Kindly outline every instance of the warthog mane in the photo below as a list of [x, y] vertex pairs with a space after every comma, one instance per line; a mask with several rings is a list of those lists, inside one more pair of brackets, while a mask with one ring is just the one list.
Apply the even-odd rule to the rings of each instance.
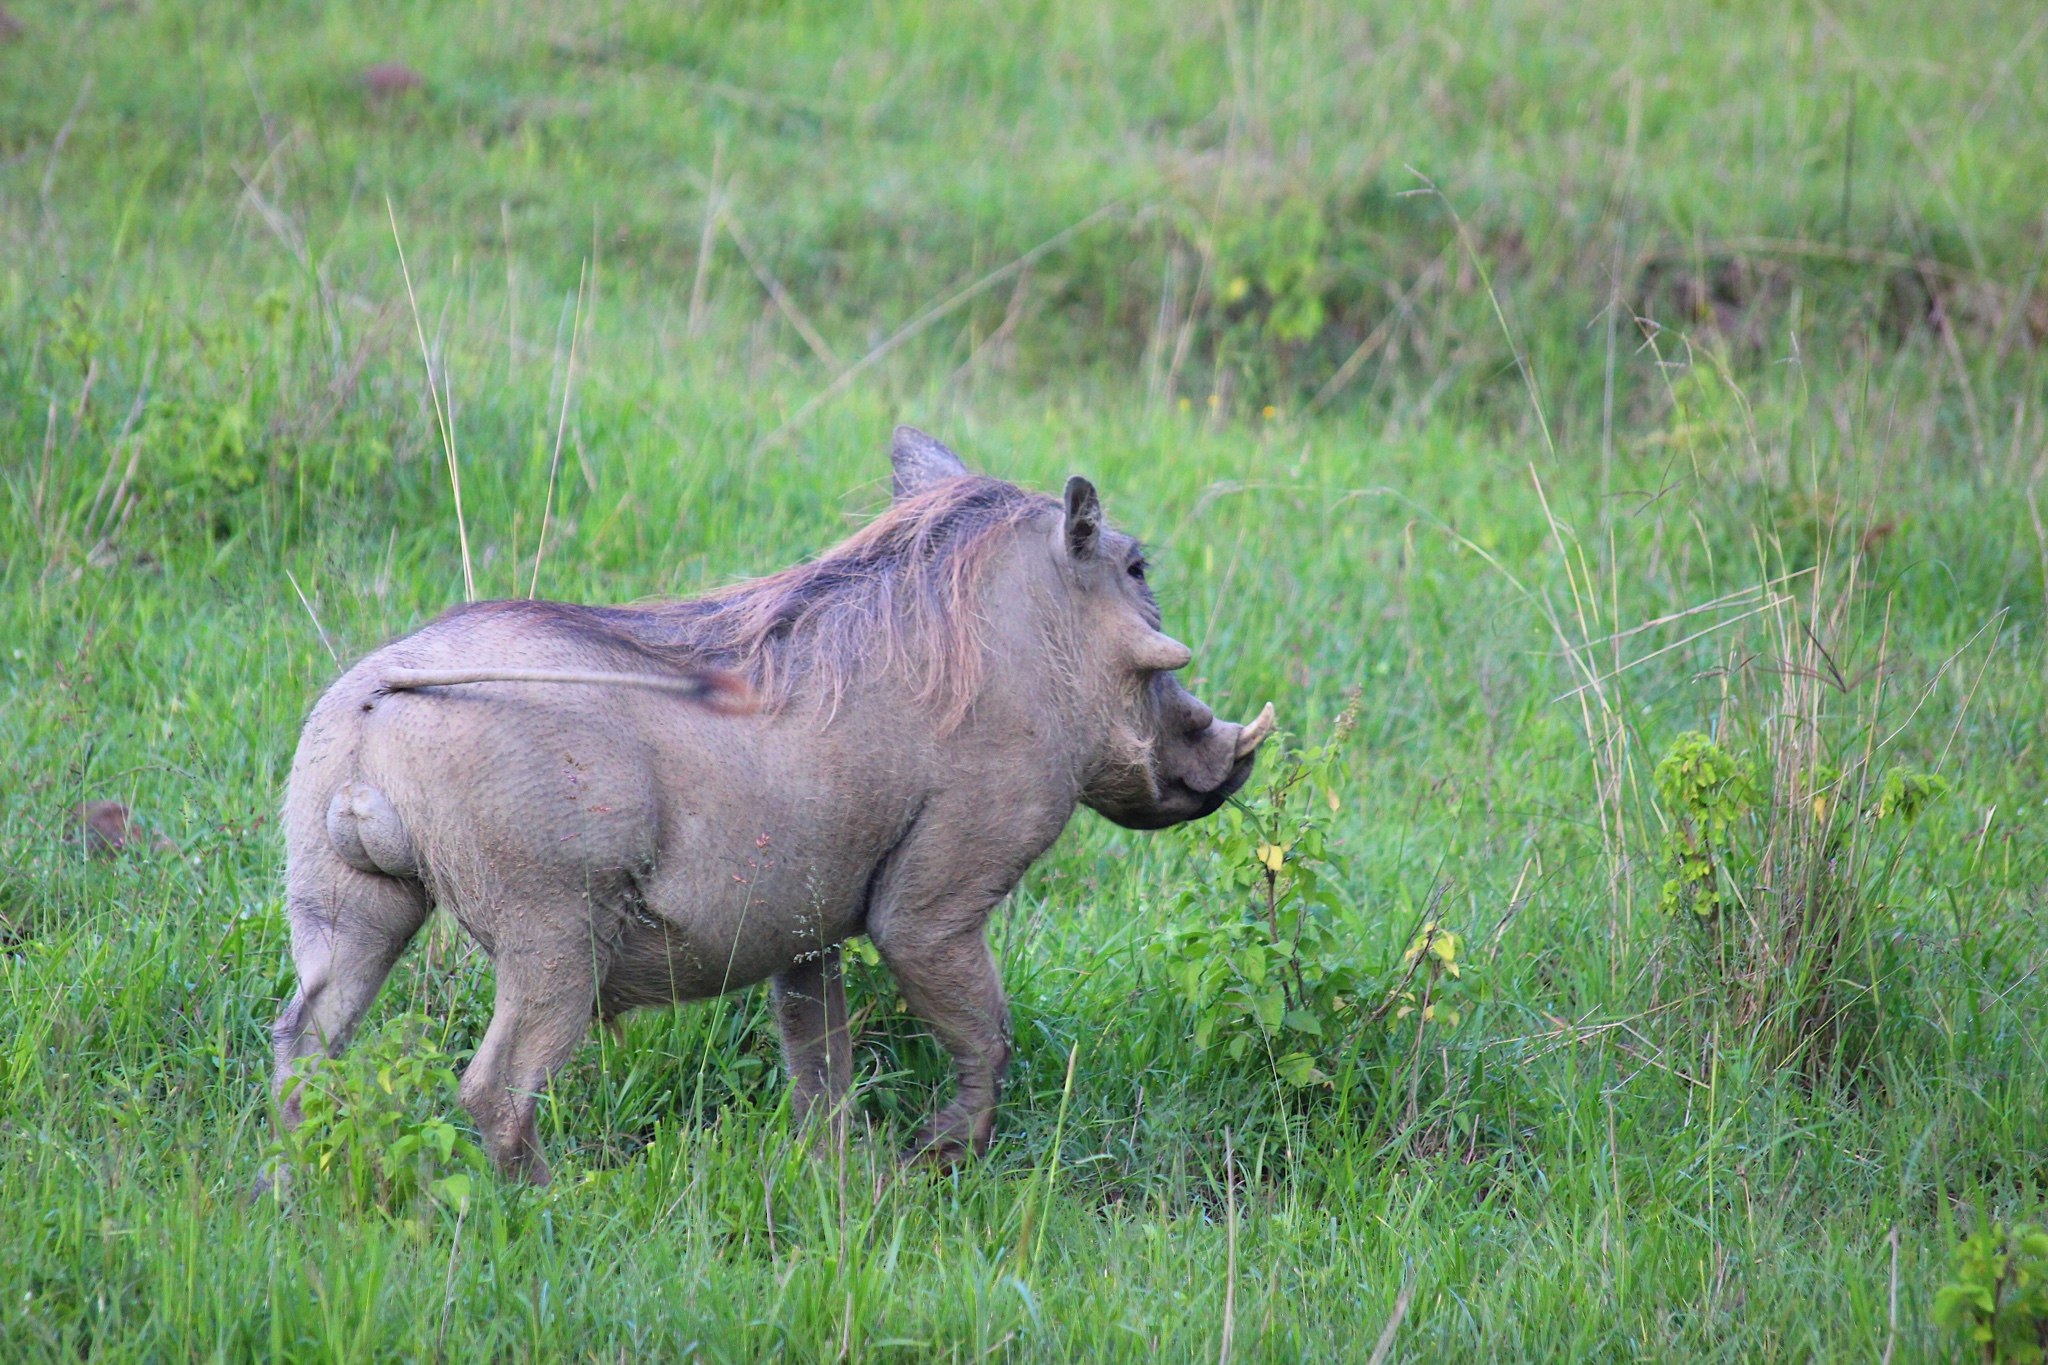
[[997, 479], [971, 475], [947, 479], [898, 500], [866, 526], [814, 559], [770, 575], [722, 588], [695, 598], [624, 609], [581, 610], [672, 667], [726, 671], [744, 681], [764, 707], [777, 708], [803, 683], [814, 682], [827, 705], [836, 703], [858, 670], [900, 668], [918, 685], [918, 698], [940, 707], [942, 728], [950, 728], [964, 713], [979, 683], [982, 660], [977, 604], [985, 569], [1014, 529], [1058, 515], [1056, 500]]

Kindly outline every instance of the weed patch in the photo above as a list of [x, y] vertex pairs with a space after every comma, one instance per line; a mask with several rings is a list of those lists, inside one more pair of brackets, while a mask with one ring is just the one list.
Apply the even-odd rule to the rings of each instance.
[[403, 1015], [385, 1021], [338, 1060], [318, 1059], [306, 1064], [294, 1082], [303, 1122], [281, 1141], [274, 1154], [317, 1188], [332, 1190], [345, 1210], [397, 1217], [406, 1213], [422, 1196], [451, 1206], [468, 1200], [474, 1178], [485, 1166], [479, 1147], [443, 1115], [455, 1098], [455, 1059], [439, 1047], [435, 1022], [421, 1015]]

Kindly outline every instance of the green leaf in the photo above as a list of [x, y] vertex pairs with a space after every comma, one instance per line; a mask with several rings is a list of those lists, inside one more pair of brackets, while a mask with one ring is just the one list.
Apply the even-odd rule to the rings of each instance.
[[1276, 1071], [1282, 1081], [1296, 1087], [1305, 1087], [1312, 1084], [1327, 1082], [1328, 1077], [1314, 1065], [1313, 1059], [1305, 1053], [1296, 1052], [1283, 1055], [1275, 1064]]
[[1314, 1013], [1301, 1009], [1293, 1009], [1285, 1012], [1281, 1022], [1288, 1028], [1320, 1038], [1325, 1035], [1321, 1020]]
[[1274, 1030], [1280, 1026], [1285, 1009], [1285, 998], [1282, 992], [1276, 989], [1265, 992], [1256, 998], [1257, 1016], [1261, 1024], [1268, 1030]]

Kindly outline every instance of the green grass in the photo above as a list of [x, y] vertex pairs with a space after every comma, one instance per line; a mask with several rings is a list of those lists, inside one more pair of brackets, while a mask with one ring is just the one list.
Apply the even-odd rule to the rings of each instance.
[[[1390, 1360], [1960, 1359], [1928, 1320], [1953, 1244], [1981, 1217], [2037, 1213], [2048, 1181], [2048, 1069], [2040, 1048], [2048, 552], [2029, 508], [2043, 453], [2048, 45], [2029, 6], [1475, 5], [666, 5], [20, 4], [23, 34], [0, 48], [0, 1044], [0, 1355], [12, 1360], [1200, 1360], [1220, 1353], [1229, 1295], [1232, 1361], [1365, 1358], [1413, 1284]], [[1229, 716], [1274, 699], [1297, 743], [1320, 744], [1361, 689], [1331, 831], [1342, 934], [1359, 973], [1390, 986], [1425, 912], [1463, 934], [1476, 1009], [1424, 1039], [1350, 1019], [1311, 1089], [1194, 1046], [1194, 1017], [1151, 946], [1163, 926], [1245, 916], [1198, 831], [1135, 836], [1084, 814], [997, 916], [1019, 1051], [991, 1159], [956, 1176], [893, 1178], [889, 1156], [941, 1085], [941, 1059], [875, 972], [857, 977], [867, 1138], [821, 1162], [791, 1136], [761, 997], [640, 1015], [580, 1051], [543, 1112], [557, 1184], [377, 1211], [314, 1179], [286, 1207], [245, 1197], [270, 1147], [266, 1026], [291, 988], [274, 819], [299, 720], [342, 662], [462, 598], [454, 504], [392, 232], [395, 219], [454, 422], [478, 593], [524, 594], [555, 469], [543, 594], [589, 602], [695, 590], [815, 552], [881, 503], [891, 422], [927, 424], [983, 469], [1043, 488], [1082, 471], [1152, 551], [1170, 629], [1197, 648], [1197, 691]], [[1954, 785], [1909, 831], [1852, 835], [1828, 874], [1857, 893], [1841, 1053], [1787, 1050], [1788, 986], [1658, 908], [1665, 823], [1651, 774], [1677, 735], [1698, 728], [1758, 758], [1818, 737], [1815, 764], [1937, 770]], [[438, 922], [393, 976], [376, 1020], [424, 1012], [459, 1058], [485, 1022], [488, 964]], [[92, 861], [64, 836], [68, 805], [124, 799], [182, 851]], [[711, 185], [837, 366], [813, 352], [723, 230], [691, 307]], [[835, 376], [918, 315], [1108, 206], [1111, 210], [921, 330], [817, 406]], [[383, 59], [417, 67], [420, 91], [373, 101], [356, 74]], [[1746, 617], [1757, 597], [1607, 637], [1772, 582], [1792, 601]], [[1803, 787], [1752, 835], [1797, 842]], [[1746, 890], [1776, 907], [1790, 879], [1757, 869]], [[409, 1097], [413, 1114], [458, 1115], [453, 1094]]]

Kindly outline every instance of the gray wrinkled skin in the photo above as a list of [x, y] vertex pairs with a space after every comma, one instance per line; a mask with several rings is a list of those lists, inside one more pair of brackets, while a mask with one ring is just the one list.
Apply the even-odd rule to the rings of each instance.
[[[504, 601], [458, 609], [355, 664], [316, 704], [302, 734], [285, 801], [288, 905], [300, 990], [274, 1027], [281, 1122], [299, 1122], [294, 1070], [303, 1057], [338, 1054], [432, 906], [446, 906], [495, 962], [495, 1015], [461, 1085], [461, 1097], [502, 1171], [542, 1183], [549, 1178], [535, 1127], [536, 1101], [594, 1018], [772, 981], [798, 1118], [839, 1118], [852, 1066], [838, 944], [864, 933], [955, 1063], [957, 1095], [918, 1136], [911, 1152], [947, 1161], [988, 1146], [1009, 1051], [1006, 1001], [984, 931], [990, 913], [1084, 803], [1122, 825], [1151, 830], [1207, 815], [1246, 780], [1272, 715], [1248, 727], [1219, 720], [1172, 677], [1190, 651], [1161, 632], [1136, 542], [1105, 525], [1092, 486], [1073, 478], [1061, 502], [972, 475], [932, 437], [898, 429], [891, 517], [945, 530], [954, 508], [996, 502], [1012, 509], [965, 563], [954, 614], [973, 655], [949, 674], [972, 683], [950, 712], [933, 671], [945, 663], [929, 630], [861, 649], [844, 668], [805, 670], [802, 622], [780, 636], [785, 663], [752, 712], [721, 711], [653, 689], [513, 680], [387, 691], [379, 680], [389, 670], [493, 667], [637, 673], [702, 665], [746, 673], [745, 656], [689, 657], [690, 626], [719, 598], [618, 609]], [[867, 531], [818, 561], [828, 567]]]

